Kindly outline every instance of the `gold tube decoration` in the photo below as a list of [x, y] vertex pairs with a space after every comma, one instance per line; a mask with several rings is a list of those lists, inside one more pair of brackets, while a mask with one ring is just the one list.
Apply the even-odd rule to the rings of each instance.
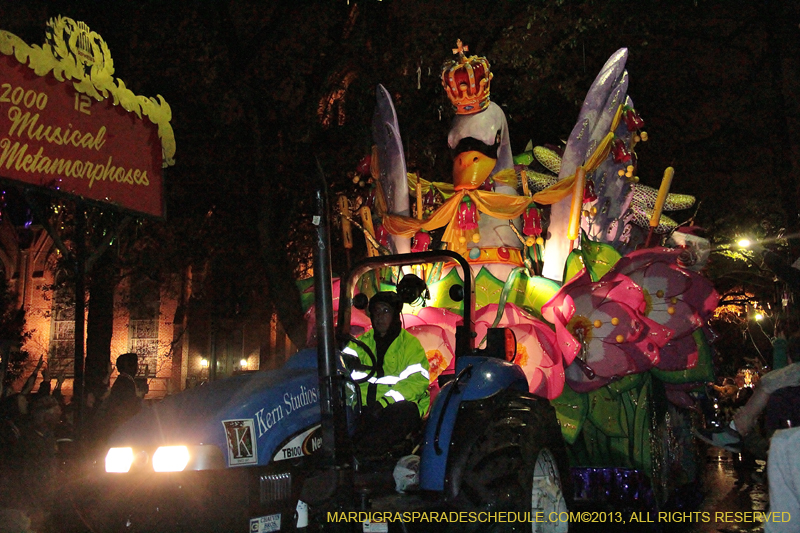
[[522, 182], [523, 191], [523, 195], [526, 196], [531, 196], [526, 169], [522, 168], [520, 172], [520, 178]]
[[375, 193], [375, 203], [374, 201], [375, 211], [377, 216], [381, 217], [388, 212], [387, 204], [385, 195], [380, 180], [375, 181], [376, 188]]
[[670, 189], [672, 180], [674, 175], [674, 167], [666, 167], [664, 174], [649, 224], [650, 228], [655, 228], [659, 225], [660, 219], [665, 201]]
[[375, 208], [377, 216], [382, 216], [388, 211], [385, 197], [380, 178], [380, 164], [377, 146], [373, 145], [371, 153], [370, 173], [376, 188], [375, 193]]
[[581, 165], [576, 171], [571, 205], [567, 236], [570, 241], [577, 239], [580, 233], [581, 221], [581, 217], [583, 201], [586, 171]]
[[378, 149], [376, 145], [373, 145], [371, 150], [370, 173], [372, 178], [376, 181], [378, 181], [380, 176], [380, 167], [379, 162]]
[[416, 217], [419, 221], [423, 219], [423, 205], [422, 190], [421, 181], [418, 175], [416, 178]]
[[[370, 207], [365, 206], [360, 209], [360, 213], [364, 229], [371, 235], [374, 237], [375, 233], [372, 221], [372, 217]], [[367, 239], [367, 247], [368, 257], [377, 257], [379, 254], [378, 249]]]
[[340, 195], [338, 201], [339, 212], [341, 217], [342, 236], [344, 248], [349, 250], [353, 248], [353, 241], [351, 224], [349, 219], [350, 209], [349, 201], [347, 197], [343, 195]]

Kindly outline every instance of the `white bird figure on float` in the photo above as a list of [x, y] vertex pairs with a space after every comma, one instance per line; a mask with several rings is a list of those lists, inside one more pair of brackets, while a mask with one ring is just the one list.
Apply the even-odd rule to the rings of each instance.
[[[453, 170], [453, 182], [456, 189], [482, 187], [488, 179], [494, 192], [514, 196], [519, 196], [517, 188], [503, 181], [492, 179], [502, 171], [512, 169], [514, 165], [506, 116], [500, 106], [490, 101], [484, 110], [473, 114], [457, 114], [453, 120], [448, 136], [448, 144], [454, 155]], [[482, 212], [478, 224], [479, 241], [466, 243], [470, 260], [480, 259], [481, 250], [506, 248], [518, 250], [522, 248], [522, 244], [510, 226], [508, 220], [502, 220]], [[498, 279], [504, 279], [513, 266], [489, 263], [485, 265]], [[519, 228], [519, 218], [513, 222]], [[499, 268], [505, 272], [493, 272]]]

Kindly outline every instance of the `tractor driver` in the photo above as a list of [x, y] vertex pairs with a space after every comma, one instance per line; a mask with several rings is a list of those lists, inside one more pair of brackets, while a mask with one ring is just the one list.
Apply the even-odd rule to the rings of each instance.
[[[362, 412], [354, 438], [356, 452], [373, 456], [390, 452], [393, 446], [403, 441], [407, 435], [419, 427], [421, 418], [429, 408], [429, 364], [424, 350], [419, 340], [403, 328], [401, 321], [402, 301], [396, 292], [379, 292], [372, 297], [368, 307], [372, 328], [358, 339], [368, 346], [376, 357], [375, 367], [376, 371], [370, 379], [360, 384]], [[370, 358], [361, 347], [351, 342], [345, 350], [347, 354], [357, 356], [359, 360], [351, 374], [354, 380], [367, 377]]]

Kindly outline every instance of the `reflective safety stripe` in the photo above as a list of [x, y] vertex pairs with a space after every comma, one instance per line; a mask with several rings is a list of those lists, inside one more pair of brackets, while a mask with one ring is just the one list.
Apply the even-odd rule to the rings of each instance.
[[401, 373], [399, 377], [401, 380], [419, 371], [425, 378], [429, 378], [429, 372], [423, 368], [421, 364], [415, 364], [408, 367]]
[[393, 398], [396, 402], [404, 401], [405, 397], [399, 392], [397, 390], [391, 389], [385, 393], [385, 397], [386, 396]]
[[[404, 379], [418, 372], [422, 374], [424, 377], [429, 378], [429, 373], [423, 368], [421, 364], [415, 364], [408, 367], [398, 376], [385, 376], [380, 378], [374, 377], [370, 378], [368, 382], [377, 384], [390, 385], [394, 385]], [[352, 379], [363, 379], [368, 374], [354, 370], [351, 374]]]
[[[353, 370], [351, 373], [351, 377], [353, 380], [357, 380], [365, 378], [368, 374], [364, 372], [357, 370]], [[358, 353], [354, 349], [347, 345], [342, 351], [342, 353], [358, 358]]]

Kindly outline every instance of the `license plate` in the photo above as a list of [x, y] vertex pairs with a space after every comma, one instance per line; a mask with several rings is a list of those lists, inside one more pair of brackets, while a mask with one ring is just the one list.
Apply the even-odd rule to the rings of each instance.
[[281, 525], [281, 513], [250, 519], [250, 533], [268, 533], [280, 531]]
[[364, 521], [362, 531], [365, 533], [388, 533], [388, 522], [378, 522]]

